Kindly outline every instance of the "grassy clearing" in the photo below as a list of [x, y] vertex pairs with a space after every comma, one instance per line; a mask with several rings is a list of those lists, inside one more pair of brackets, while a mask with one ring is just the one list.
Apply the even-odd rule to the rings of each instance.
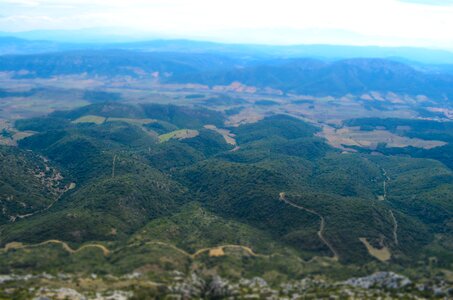
[[184, 139], [193, 138], [199, 135], [199, 133], [197, 130], [181, 129], [182, 130], [178, 130], [167, 133], [159, 136], [159, 141], [162, 143], [170, 140], [171, 139]]
[[17, 145], [18, 141], [31, 136], [35, 134], [37, 132], [29, 131], [19, 131], [15, 128], [9, 127], [11, 125], [8, 123], [4, 123], [2, 124], [0, 120], [0, 145], [18, 146]]
[[323, 126], [323, 130], [320, 135], [326, 138], [332, 146], [342, 149], [343, 145], [356, 146], [371, 149], [376, 149], [379, 144], [384, 143], [391, 148], [402, 148], [411, 146], [416, 148], [429, 149], [446, 145], [445, 142], [433, 140], [424, 140], [416, 138], [411, 138], [398, 135], [386, 130], [361, 131], [359, 127], [345, 127], [338, 130], [328, 126]]
[[222, 129], [218, 128], [214, 125], [205, 125], [204, 127], [207, 129], [212, 130], [222, 135], [226, 143], [227, 143], [236, 147], [237, 143], [235, 139], [235, 135], [230, 132], [230, 131], [226, 129]]
[[17, 142], [18, 141], [31, 136], [35, 134], [35, 132], [29, 131], [17, 131], [13, 136], [13, 140]]
[[109, 117], [106, 121], [107, 122], [123, 122], [134, 125], [142, 126], [148, 124], [154, 123], [157, 121], [154, 119], [141, 119], [123, 118], [113, 118]]
[[122, 122], [127, 123], [133, 125], [142, 126], [147, 124], [154, 123], [157, 121], [153, 119], [145, 119], [123, 118], [111, 118], [113, 117], [106, 118], [101, 116], [91, 115], [87, 115], [79, 118], [73, 121], [73, 123], [90, 123], [101, 124], [105, 122]]
[[105, 122], [106, 118], [104, 117], [92, 115], [86, 115], [88, 116], [83, 116], [73, 121], [73, 123], [77, 124], [82, 123], [90, 123], [101, 124]]

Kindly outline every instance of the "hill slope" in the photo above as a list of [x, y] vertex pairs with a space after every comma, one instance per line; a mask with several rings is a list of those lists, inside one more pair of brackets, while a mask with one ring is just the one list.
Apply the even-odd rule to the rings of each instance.
[[[450, 192], [453, 188], [453, 173], [439, 162], [423, 159], [376, 156], [358, 153], [343, 154], [327, 145], [323, 139], [313, 136], [319, 129], [298, 119], [281, 115], [272, 116], [253, 124], [242, 125], [231, 129], [240, 148], [233, 151], [221, 135], [202, 126], [214, 123], [221, 128], [224, 120], [222, 114], [203, 109], [162, 105], [129, 105], [107, 103], [95, 104], [73, 111], [53, 113], [47, 117], [19, 121], [15, 126], [39, 132], [21, 141], [19, 146], [45, 156], [77, 184], [49, 208], [15, 222], [3, 222], [0, 242], [2, 246], [12, 242], [33, 244], [54, 240], [69, 242], [74, 246], [101, 242], [120, 255], [126, 255], [123, 249], [139, 247], [146, 253], [148, 245], [178, 247], [177, 253], [191, 253], [203, 248], [232, 244], [249, 253], [261, 251], [270, 255], [288, 255], [288, 260], [299, 259], [308, 260], [317, 256], [325, 257], [330, 264], [371, 265], [382, 262], [410, 266], [429, 255], [437, 257], [439, 266], [447, 267], [453, 259], [449, 254], [451, 234], [447, 229], [452, 216]], [[193, 239], [200, 227], [188, 219], [187, 209], [194, 210], [204, 218], [218, 220], [211, 226], [232, 226], [238, 230], [234, 239], [231, 234], [216, 235], [207, 228], [206, 236], [194, 243]], [[159, 140], [152, 126], [153, 122], [164, 122], [160, 130], [196, 131], [197, 135]], [[256, 265], [254, 271], [273, 270], [285, 274], [280, 265]], [[255, 233], [268, 240], [267, 247], [254, 238]], [[121, 268], [104, 261], [105, 267], [121, 272]], [[5, 264], [3, 268], [11, 270], [18, 266]], [[224, 270], [231, 274], [239, 266]], [[181, 235], [180, 231], [194, 234]]]

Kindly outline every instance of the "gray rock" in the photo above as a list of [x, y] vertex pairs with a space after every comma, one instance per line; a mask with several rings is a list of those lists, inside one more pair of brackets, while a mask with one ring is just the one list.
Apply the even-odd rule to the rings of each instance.
[[371, 275], [365, 277], [353, 278], [346, 280], [344, 284], [356, 287], [364, 288], [366, 289], [374, 287], [381, 288], [396, 289], [405, 287], [413, 283], [406, 277], [402, 275], [397, 274], [393, 272], [378, 272]]

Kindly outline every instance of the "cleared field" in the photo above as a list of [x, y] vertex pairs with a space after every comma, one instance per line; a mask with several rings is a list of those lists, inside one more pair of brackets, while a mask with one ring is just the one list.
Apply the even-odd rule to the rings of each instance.
[[240, 113], [229, 117], [226, 123], [226, 125], [236, 127], [242, 124], [253, 123], [257, 122], [265, 117], [265, 115], [266, 114], [257, 112], [254, 108], [245, 108], [247, 109], [243, 109]]
[[6, 120], [0, 119], [0, 130], [7, 129], [10, 127], [10, 123]]
[[124, 122], [129, 124], [136, 125], [140, 126], [156, 122], [156, 120], [152, 119], [141, 119], [123, 118], [111, 118], [111, 117], [107, 119], [106, 122]]
[[[15, 79], [4, 73], [0, 73], [0, 88], [12, 93], [19, 93], [15, 95], [13, 94], [0, 98], [0, 118], [11, 120], [40, 116], [50, 113], [56, 110], [68, 110], [85, 105], [90, 103], [83, 99], [83, 91], [74, 89], [69, 86], [60, 87], [56, 88], [51, 85], [41, 84], [39, 79]], [[47, 79], [47, 83], [59, 81], [57, 80], [51, 80]]]
[[101, 124], [105, 122], [106, 118], [104, 117], [92, 115], [86, 115], [88, 116], [83, 116], [73, 121], [73, 123], [77, 123], [75, 124], [82, 123], [90, 123]]
[[20, 132], [16, 132], [13, 136], [13, 140], [16, 142], [22, 139], [26, 138], [35, 134], [35, 132], [29, 131], [18, 131]]
[[222, 247], [218, 247], [220, 248], [215, 248], [210, 250], [209, 252], [209, 256], [212, 257], [218, 257], [223, 256], [225, 255], [224, 251]]
[[18, 141], [27, 137], [31, 136], [35, 134], [35, 132], [31, 131], [19, 131], [12, 127], [10, 126], [12, 126], [10, 122], [5, 120], [0, 120], [0, 145], [3, 145], [16, 146]]
[[418, 148], [429, 149], [446, 145], [446, 143], [442, 141], [430, 140], [424, 140], [416, 138], [410, 138], [397, 135], [385, 130], [362, 131], [357, 127], [345, 127], [338, 129], [328, 126], [323, 126], [323, 130], [319, 135], [327, 139], [331, 145], [337, 148], [344, 149], [343, 145], [350, 146], [357, 146], [375, 150], [379, 144], [385, 143], [387, 147], [401, 148], [410, 146]]
[[122, 118], [110, 118], [112, 117], [106, 118], [101, 116], [91, 115], [87, 115], [79, 118], [73, 121], [73, 123], [90, 123], [101, 124], [105, 122], [122, 122], [134, 125], [141, 126], [152, 123], [154, 123], [157, 121], [153, 119], [144, 119]]
[[236, 136], [229, 131], [230, 130], [224, 129], [220, 129], [218, 128], [214, 125], [205, 125], [204, 128], [215, 131], [216, 132], [222, 135], [226, 142], [227, 143], [236, 147], [237, 143], [234, 137]]
[[182, 130], [178, 130], [164, 134], [159, 136], [159, 141], [162, 142], [160, 143], [165, 142], [171, 139], [184, 139], [193, 138], [199, 135], [199, 133], [197, 130], [181, 129]]
[[385, 246], [380, 249], [374, 247], [370, 244], [366, 238], [359, 238], [360, 241], [364, 244], [367, 249], [369, 254], [379, 260], [383, 262], [388, 261], [391, 257], [391, 253], [388, 247], [385, 247]]

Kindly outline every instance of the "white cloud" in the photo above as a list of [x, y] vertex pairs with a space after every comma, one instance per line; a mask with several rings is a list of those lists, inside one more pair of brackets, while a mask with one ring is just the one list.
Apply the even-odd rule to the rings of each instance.
[[[190, 0], [59, 0], [3, 0], [0, 5], [0, 9], [7, 17], [0, 20], [0, 30], [65, 29], [86, 28], [95, 26], [132, 28], [138, 30], [182, 36], [201, 36], [222, 38], [221, 33], [228, 33], [231, 39], [239, 41], [253, 39], [253, 32], [257, 33], [257, 37], [250, 42], [274, 42], [276, 34], [269, 34], [268, 39], [264, 33], [270, 29], [274, 32], [286, 32], [275, 42], [284, 43], [297, 43], [304, 42], [304, 34], [319, 31], [325, 41], [336, 40], [335, 32], [348, 32], [350, 41], [354, 41], [354, 34], [358, 43], [392, 44], [390, 43], [417, 44], [436, 47], [440, 46], [453, 48], [453, 31], [448, 29], [453, 27], [453, 6], [423, 5], [415, 2], [429, 2], [425, 0], [318, 0], [314, 1], [308, 0]], [[15, 23], [8, 19], [8, 11], [12, 15], [29, 16], [28, 20], [23, 19]], [[46, 15], [49, 19], [41, 18]]]
[[3, 4], [9, 4], [25, 6], [39, 6], [40, 4], [40, 2], [36, 0], [3, 0]]
[[399, 0], [397, 1], [403, 2], [415, 4], [424, 5], [431, 5], [444, 6], [448, 6], [453, 5], [453, 0]]

